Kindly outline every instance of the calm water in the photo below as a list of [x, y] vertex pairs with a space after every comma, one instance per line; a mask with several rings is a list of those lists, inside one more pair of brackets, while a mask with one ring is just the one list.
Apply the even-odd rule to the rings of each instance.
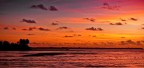
[[[144, 67], [144, 50], [140, 49], [87, 49], [89, 50], [81, 49], [72, 49], [74, 50], [64, 51], [5, 51], [0, 51], [0, 68], [69, 68], [88, 68], [105, 67], [128, 67], [132, 68], [137, 67]], [[52, 53], [54, 55], [49, 55]], [[38, 57], [37, 55], [38, 53]]]

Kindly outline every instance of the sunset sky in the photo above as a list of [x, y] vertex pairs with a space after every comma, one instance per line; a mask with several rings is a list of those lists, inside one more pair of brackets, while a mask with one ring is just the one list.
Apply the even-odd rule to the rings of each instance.
[[35, 47], [98, 47], [111, 48], [111, 47], [115, 48], [140, 47], [144, 48], [144, 0], [0, 0], [0, 40], [4, 41], [5, 40], [12, 42], [16, 42], [21, 38], [28, 38], [30, 41], [30, 46]]

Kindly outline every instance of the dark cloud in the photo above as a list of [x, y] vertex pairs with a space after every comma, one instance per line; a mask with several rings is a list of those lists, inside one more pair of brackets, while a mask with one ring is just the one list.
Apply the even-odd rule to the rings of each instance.
[[139, 19], [134, 18], [130, 18], [130, 20], [137, 21]]
[[16, 30], [16, 28], [14, 27], [11, 29]]
[[64, 26], [62, 27], [56, 28], [59, 29], [67, 29], [69, 28]]
[[2, 28], [5, 30], [6, 30], [10, 29], [7, 27]]
[[34, 29], [36, 29], [36, 27], [29, 27], [29, 29], [27, 30], [32, 31]]
[[67, 37], [75, 37], [73, 36], [69, 36], [67, 35], [63, 37], [69, 38]]
[[30, 36], [31, 35], [36, 35], [34, 34], [26, 34]]
[[37, 28], [35, 27], [28, 27], [30, 28], [26, 29], [25, 28], [21, 30], [27, 31], [31, 31]]
[[25, 29], [21, 29], [25, 31], [29, 29], [27, 29], [23, 28]]
[[95, 19], [93, 18], [83, 18], [86, 20], [93, 22], [95, 22]]
[[121, 21], [127, 21], [124, 19], [120, 18]]
[[101, 28], [89, 27], [91, 28], [86, 28], [86, 30], [97, 31], [103, 31], [103, 29]]
[[51, 25], [58, 25], [58, 23], [53, 23], [55, 22], [51, 23]]
[[121, 44], [126, 45], [128, 44], [139, 45], [141, 44], [141, 41], [136, 41], [136, 42], [131, 40], [127, 40], [125, 41], [121, 41]]
[[31, 8], [40, 9], [45, 10], [49, 10], [42, 4], [38, 4], [40, 5], [32, 5]]
[[126, 37], [122, 37], [120, 38], [124, 38]]
[[111, 5], [108, 3], [103, 3], [102, 9], [103, 7], [103, 9], [114, 10], [119, 10], [120, 6], [112, 5]]
[[32, 20], [22, 19], [22, 22], [31, 23], [36, 23], [36, 21]]
[[124, 25], [120, 22], [116, 22], [118, 23], [108, 23], [111, 25]]
[[50, 31], [50, 29], [40, 27], [39, 29], [38, 27], [39, 30], [44, 31]]
[[58, 11], [58, 10], [55, 6], [51, 6], [48, 8], [43, 5], [44, 4], [41, 4], [37, 5], [32, 5], [31, 8], [44, 10], [54, 11]]
[[58, 11], [58, 9], [54, 6], [50, 6], [49, 9], [51, 11]]
[[78, 37], [83, 36], [79, 34], [74, 34], [73, 36]]
[[141, 28], [144, 29], [144, 27]]
[[103, 29], [101, 28], [97, 28], [98, 31], [103, 31]]
[[135, 42], [131, 40], [127, 40], [126, 42], [130, 44], [135, 44]]

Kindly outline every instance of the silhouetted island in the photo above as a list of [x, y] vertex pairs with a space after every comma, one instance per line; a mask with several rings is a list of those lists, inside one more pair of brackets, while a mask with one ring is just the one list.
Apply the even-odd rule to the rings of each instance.
[[29, 40], [27, 39], [21, 39], [16, 43], [10, 43], [7, 41], [0, 41], [0, 50], [3, 51], [11, 51], [22, 50], [20, 51], [27, 50], [31, 50], [31, 47], [28, 46], [29, 42]]

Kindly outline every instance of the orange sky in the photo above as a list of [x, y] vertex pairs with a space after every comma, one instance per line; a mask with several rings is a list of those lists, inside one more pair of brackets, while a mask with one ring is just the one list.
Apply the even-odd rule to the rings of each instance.
[[4, 41], [5, 40], [12, 42], [16, 42], [17, 41], [21, 38], [28, 38], [31, 42], [30, 46], [42, 47], [40, 46], [47, 47], [98, 47], [111, 48], [111, 47], [115, 48], [140, 47], [144, 47], [144, 6], [144, 0], [21, 0], [23, 1], [15, 0], [11, 1], [5, 0], [1, 0], [0, 3], [0, 40]]

